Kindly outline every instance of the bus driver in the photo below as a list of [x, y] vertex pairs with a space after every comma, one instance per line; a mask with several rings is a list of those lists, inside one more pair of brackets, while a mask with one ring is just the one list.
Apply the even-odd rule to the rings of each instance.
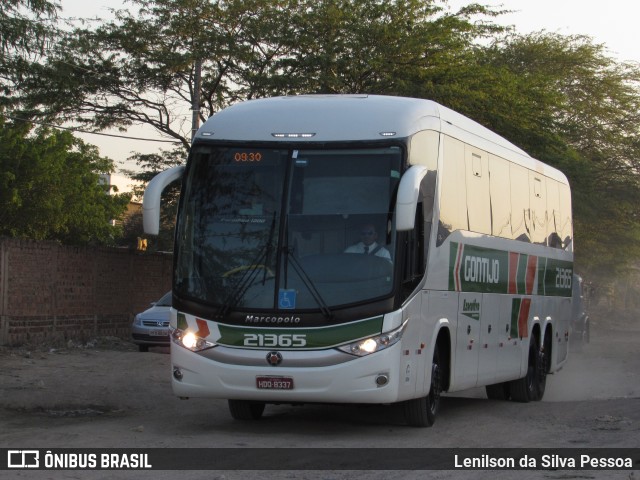
[[360, 234], [362, 239], [359, 243], [349, 246], [343, 253], [356, 253], [374, 255], [391, 261], [391, 257], [389, 251], [383, 246], [377, 243], [378, 235], [375, 228], [372, 224], [367, 224], [362, 227]]

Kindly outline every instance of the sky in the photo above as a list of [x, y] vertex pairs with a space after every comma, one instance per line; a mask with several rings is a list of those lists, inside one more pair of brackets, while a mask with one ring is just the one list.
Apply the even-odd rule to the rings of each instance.
[[[608, 0], [604, 3], [593, 0], [514, 0], [492, 1], [475, 0], [478, 3], [513, 11], [494, 20], [499, 24], [515, 26], [516, 31], [520, 33], [528, 33], [542, 30], [565, 35], [579, 34], [591, 36], [595, 43], [605, 44], [608, 55], [621, 61], [640, 62], [640, 29], [637, 24], [640, 17], [640, 0]], [[134, 141], [81, 133], [80, 138], [99, 147], [101, 154], [115, 160], [118, 167], [133, 169], [135, 165], [122, 163], [134, 152], [149, 153], [157, 151], [164, 144], [141, 141]], [[108, 17], [110, 7], [121, 7], [124, 0], [60, 0], [63, 10], [62, 17], [89, 17], [93, 16]], [[137, 137], [160, 138], [150, 127], [133, 127], [125, 134]], [[454, 11], [473, 0], [448, 0], [449, 8]]]
[[[477, 3], [493, 6], [498, 6], [502, 9], [513, 11], [498, 18], [495, 22], [505, 25], [514, 25], [518, 33], [527, 33], [543, 30], [564, 35], [581, 34], [591, 36], [595, 43], [602, 43], [607, 46], [609, 55], [619, 60], [640, 62], [640, 30], [637, 25], [640, 15], [640, 0], [608, 0], [604, 1], [586, 0], [517, 0], [487, 1], [477, 0]], [[453, 11], [466, 4], [473, 3], [469, 0], [449, 0], [448, 4]]]

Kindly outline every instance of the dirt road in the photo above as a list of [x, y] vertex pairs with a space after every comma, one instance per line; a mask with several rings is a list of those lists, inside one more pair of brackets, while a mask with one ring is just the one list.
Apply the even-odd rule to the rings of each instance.
[[[436, 424], [427, 430], [406, 427], [399, 408], [395, 406], [268, 406], [261, 421], [244, 423], [231, 420], [225, 400], [179, 400], [172, 395], [169, 381], [170, 361], [168, 349], [156, 348], [147, 353], [139, 353], [134, 346], [118, 339], [101, 339], [88, 345], [38, 350], [0, 349], [0, 448], [153, 447], [278, 447], [345, 448], [368, 447], [422, 448], [431, 447], [543, 447], [547, 448], [640, 447], [640, 321], [629, 317], [624, 322], [618, 318], [601, 319], [593, 328], [592, 342], [580, 352], [573, 352], [567, 366], [559, 373], [549, 377], [544, 401], [525, 404], [487, 400], [483, 390], [477, 389], [446, 397]], [[175, 478], [171, 472], [8, 472], [17, 478]], [[352, 478], [356, 472], [225, 472], [209, 473], [208, 478], [300, 478], [317, 479]], [[519, 478], [610, 478], [633, 479], [633, 472], [560, 471], [517, 472]], [[365, 472], [365, 478], [426, 478], [427, 472]], [[486, 472], [463, 472], [439, 471], [428, 473], [429, 478], [486, 478]], [[512, 478], [515, 472], [491, 472], [493, 478]], [[201, 478], [193, 472], [180, 473], [180, 478]]]

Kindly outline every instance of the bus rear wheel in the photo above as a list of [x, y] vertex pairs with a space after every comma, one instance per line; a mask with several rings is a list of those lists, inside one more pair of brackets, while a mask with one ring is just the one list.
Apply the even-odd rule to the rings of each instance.
[[261, 402], [241, 400], [228, 400], [229, 411], [232, 417], [237, 420], [256, 420], [260, 419], [265, 409], [265, 403]]
[[530, 340], [528, 358], [527, 374], [523, 378], [510, 382], [509, 386], [511, 394], [511, 399], [517, 402], [525, 403], [541, 399], [541, 393], [543, 394], [546, 381], [546, 376], [543, 372], [544, 366], [544, 358], [539, 350], [536, 337], [532, 336]]
[[405, 419], [409, 425], [417, 427], [429, 427], [434, 424], [440, 405], [440, 400], [443, 382], [442, 375], [443, 370], [439, 355], [438, 346], [436, 345], [434, 350], [434, 354], [432, 364], [431, 381], [429, 394], [425, 397], [409, 400], [404, 402], [404, 411]]

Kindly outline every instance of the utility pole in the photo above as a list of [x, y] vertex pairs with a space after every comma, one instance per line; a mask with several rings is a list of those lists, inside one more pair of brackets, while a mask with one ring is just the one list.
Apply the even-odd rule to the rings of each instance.
[[192, 98], [192, 130], [191, 141], [195, 137], [200, 125], [200, 102], [201, 82], [202, 60], [199, 58], [195, 60], [194, 71], [194, 88]]

